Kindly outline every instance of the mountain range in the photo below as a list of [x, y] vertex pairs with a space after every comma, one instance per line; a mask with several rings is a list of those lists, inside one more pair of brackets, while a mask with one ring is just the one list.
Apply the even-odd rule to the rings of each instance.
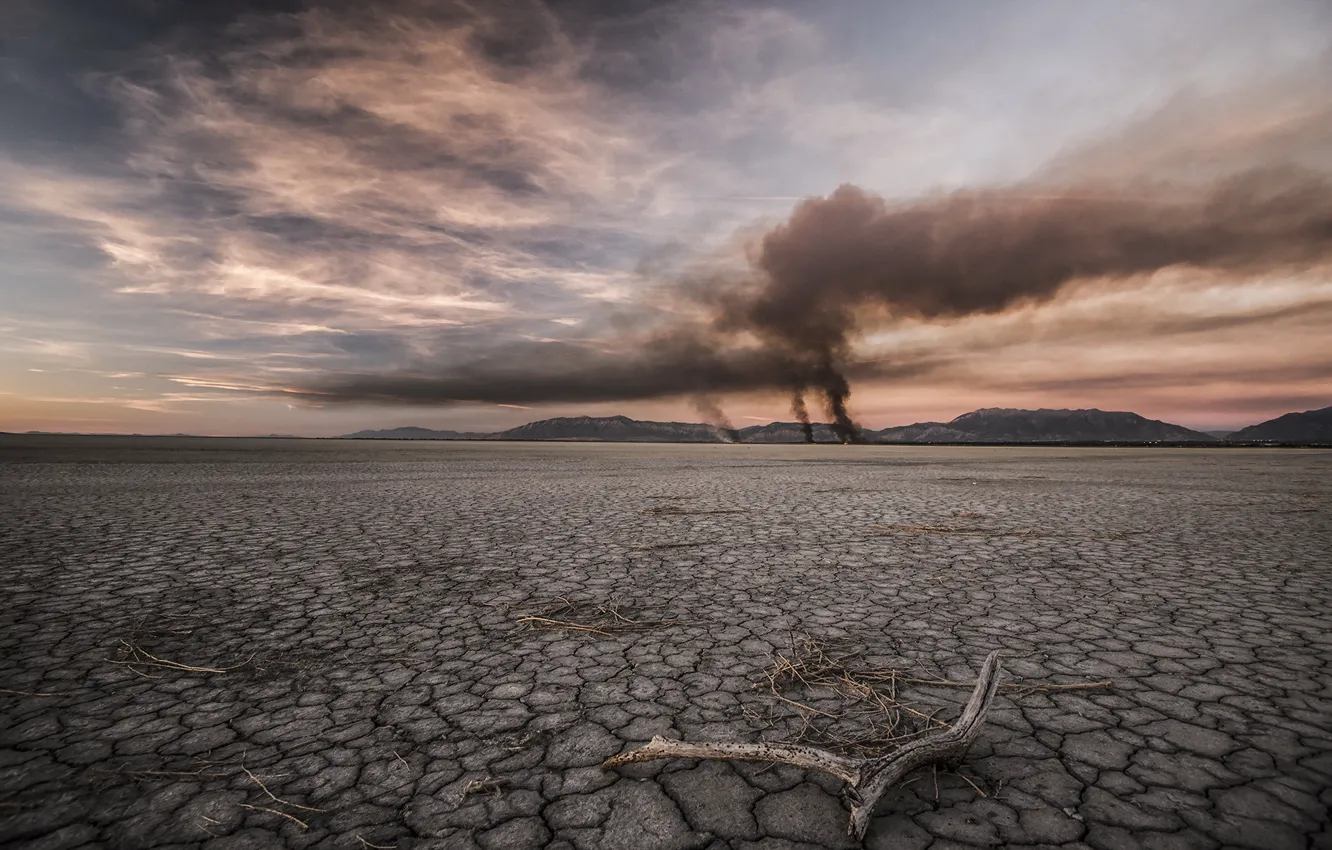
[[[876, 443], [1217, 443], [1218, 436], [1123, 411], [985, 408], [967, 413], [947, 422], [925, 422], [862, 432], [865, 441]], [[697, 423], [639, 421], [623, 416], [599, 417], [580, 416], [545, 419], [495, 433], [442, 431], [416, 427], [361, 431], [344, 437], [354, 439], [541, 440], [643, 442], [690, 442], [803, 443], [803, 427], [796, 422], [776, 422], [736, 429]], [[1332, 443], [1332, 406], [1321, 410], [1292, 413], [1227, 435], [1224, 442]], [[812, 426], [815, 442], [837, 442], [830, 426], [818, 422]]]

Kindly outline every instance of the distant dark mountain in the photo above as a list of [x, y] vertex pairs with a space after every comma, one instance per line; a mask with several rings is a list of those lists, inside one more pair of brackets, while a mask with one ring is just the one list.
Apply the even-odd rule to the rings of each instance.
[[1157, 420], [1150, 420], [1134, 413], [1092, 409], [1076, 410], [1030, 410], [987, 408], [964, 414], [947, 423], [928, 422], [867, 433], [871, 440], [902, 442], [1005, 442], [1028, 443], [1061, 442], [1210, 442], [1216, 439], [1207, 434]]
[[343, 436], [344, 439], [389, 439], [408, 440], [412, 439], [423, 440], [457, 440], [481, 438], [489, 436], [484, 434], [474, 434], [444, 430], [435, 430], [418, 427], [401, 427], [392, 429], [376, 430], [365, 430]]
[[622, 416], [604, 417], [591, 417], [584, 416], [554, 418], [533, 422], [492, 435], [498, 439], [521, 440], [622, 441], [659, 442], [719, 442], [728, 441], [720, 428], [710, 425], [691, 423], [639, 421]]
[[1207, 430], [1202, 432], [1211, 436], [1219, 440], [1227, 440], [1234, 431], [1232, 430]]
[[1233, 432], [1227, 439], [1234, 442], [1267, 442], [1332, 444], [1332, 406], [1321, 409], [1291, 413]]
[[966, 442], [975, 441], [975, 435], [953, 427], [948, 424], [935, 422], [924, 422], [911, 425], [886, 428], [877, 432], [866, 431], [865, 436], [872, 442]]

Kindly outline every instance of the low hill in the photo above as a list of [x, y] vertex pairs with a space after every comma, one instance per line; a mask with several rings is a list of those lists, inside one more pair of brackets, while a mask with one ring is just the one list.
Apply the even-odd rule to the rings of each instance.
[[988, 408], [964, 414], [946, 423], [927, 422], [866, 433], [873, 440], [889, 442], [1002, 442], [1025, 443], [1067, 442], [1214, 442], [1215, 438], [1207, 434], [1157, 420], [1152, 420], [1131, 412], [1090, 409], [1032, 410]]
[[949, 424], [934, 422], [923, 422], [910, 425], [886, 428], [877, 432], [865, 431], [865, 436], [872, 442], [906, 442], [910, 443], [921, 442], [925, 443], [936, 442], [959, 442], [974, 441], [974, 435], [950, 426]]
[[601, 417], [561, 417], [536, 421], [497, 433], [493, 436], [500, 439], [521, 440], [620, 441], [665, 442], [717, 442], [732, 441], [723, 430], [715, 426], [693, 423], [638, 421], [623, 416]]
[[364, 430], [342, 436], [343, 439], [387, 439], [410, 440], [456, 440], [484, 438], [490, 435], [475, 434], [445, 430], [436, 430], [419, 427], [400, 427], [391, 429], [377, 430]]
[[1226, 440], [1234, 442], [1264, 442], [1332, 444], [1332, 406], [1321, 409], [1289, 413], [1268, 421], [1244, 428], [1229, 435]]
[[[782, 443], [801, 443], [805, 441], [803, 426], [797, 422], [775, 422], [765, 425], [748, 426], [738, 431], [740, 442], [761, 444]], [[830, 426], [822, 423], [812, 423], [814, 441], [819, 442], [838, 442], [834, 432]]]

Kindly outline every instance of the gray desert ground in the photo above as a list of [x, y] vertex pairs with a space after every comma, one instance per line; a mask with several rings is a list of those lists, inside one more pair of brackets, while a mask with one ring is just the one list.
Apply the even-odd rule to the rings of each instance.
[[802, 740], [854, 750], [955, 717], [987, 652], [1002, 649], [1006, 683], [965, 763], [956, 771], [924, 770], [883, 797], [864, 844], [874, 848], [1041, 846], [1112, 848], [1329, 848], [1332, 798], [1332, 452], [1264, 450], [428, 443], [264, 440], [7, 437], [0, 444], [0, 555], [5, 587], [0, 633], [0, 838], [20, 847], [639, 848], [838, 848], [852, 846], [837, 780], [783, 765], [675, 759], [603, 771], [601, 761], [658, 735], [692, 741]]

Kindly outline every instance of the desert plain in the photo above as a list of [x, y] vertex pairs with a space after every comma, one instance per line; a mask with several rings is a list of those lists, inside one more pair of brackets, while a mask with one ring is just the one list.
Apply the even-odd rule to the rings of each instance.
[[925, 769], [882, 797], [864, 847], [1332, 848], [1332, 453], [1317, 450], [556, 444], [0, 436], [0, 841], [26, 848], [687, 848], [853, 848], [838, 780], [781, 764], [670, 759], [603, 771], [602, 761], [657, 736], [694, 741], [805, 741], [847, 752], [881, 750], [954, 719], [985, 654], [1001, 649], [1005, 682], [968, 757], [957, 770]]

